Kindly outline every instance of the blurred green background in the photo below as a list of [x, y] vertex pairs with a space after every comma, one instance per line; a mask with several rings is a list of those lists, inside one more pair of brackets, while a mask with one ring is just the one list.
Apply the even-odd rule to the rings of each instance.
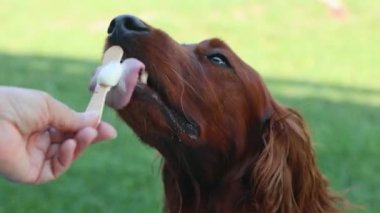
[[[346, 4], [351, 14], [343, 20], [337, 20], [330, 16], [325, 6], [316, 0], [269, 0], [265, 1], [243, 0], [178, 1], [172, 0], [148, 1], [109, 1], [71, 0], [59, 1], [37, 0], [0, 0], [0, 85], [10, 85], [41, 89], [52, 94], [78, 111], [84, 110], [90, 97], [87, 86], [90, 73], [98, 66], [109, 21], [116, 15], [127, 13], [136, 15], [149, 23], [166, 31], [179, 41], [188, 43], [197, 42], [210, 37], [221, 37], [247, 62], [260, 72], [275, 97], [284, 103], [298, 109], [309, 123], [316, 148], [319, 165], [330, 180], [333, 188], [341, 192], [348, 190], [347, 196], [352, 202], [364, 206], [363, 212], [380, 212], [380, 206], [380, 57], [380, 2], [372, 0], [347, 0]], [[120, 136], [112, 142], [95, 145], [84, 154], [63, 177], [52, 183], [37, 186], [21, 185], [0, 179], [0, 212], [8, 213], [35, 212], [160, 212], [162, 207], [162, 190], [159, 166], [160, 160], [155, 151], [140, 143], [126, 125], [121, 122], [111, 110], [107, 109], [103, 118], [116, 126]]]

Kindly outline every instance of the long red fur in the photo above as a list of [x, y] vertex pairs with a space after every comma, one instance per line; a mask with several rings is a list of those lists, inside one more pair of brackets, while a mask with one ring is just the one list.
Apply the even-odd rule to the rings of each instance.
[[[163, 32], [147, 25], [150, 33], [140, 36], [136, 33], [120, 41], [129, 57], [135, 57], [144, 62], [148, 72], [160, 84], [152, 89], [161, 91], [154, 99], [147, 93], [150, 89], [136, 90], [129, 105], [118, 111], [120, 115], [144, 142], [159, 151], [163, 158], [163, 179], [165, 194], [165, 203], [164, 212], [176, 213], [213, 212], [217, 213], [250, 212], [270, 213], [274, 212], [289, 213], [298, 213], [339, 212], [343, 199], [329, 188], [328, 182], [321, 172], [317, 165], [308, 129], [301, 115], [295, 110], [280, 104], [271, 96], [264, 82], [257, 72], [239, 58], [225, 43], [218, 39], [207, 40], [194, 45], [180, 45]], [[193, 120], [198, 128], [198, 135], [190, 136], [180, 127], [175, 126], [164, 112], [164, 104], [174, 107], [186, 120]], [[218, 66], [209, 62], [205, 55], [214, 51], [220, 51], [229, 61], [231, 68]], [[106, 46], [111, 46], [116, 42], [108, 41]], [[161, 100], [162, 104], [157, 104], [157, 97]]]

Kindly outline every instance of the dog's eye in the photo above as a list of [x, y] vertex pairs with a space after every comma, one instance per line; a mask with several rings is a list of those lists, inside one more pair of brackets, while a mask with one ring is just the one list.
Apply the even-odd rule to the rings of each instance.
[[224, 67], [228, 67], [230, 68], [231, 66], [229, 62], [225, 56], [221, 54], [217, 53], [213, 54], [211, 54], [206, 56], [208, 60], [210, 60], [213, 64]]

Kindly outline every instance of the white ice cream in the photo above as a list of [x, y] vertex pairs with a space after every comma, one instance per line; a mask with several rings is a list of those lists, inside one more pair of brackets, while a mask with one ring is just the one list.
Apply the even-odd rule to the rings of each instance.
[[113, 61], [103, 66], [100, 71], [98, 75], [98, 79], [97, 80], [100, 85], [111, 87], [116, 86], [120, 80], [123, 72], [122, 67], [120, 63], [116, 61]]

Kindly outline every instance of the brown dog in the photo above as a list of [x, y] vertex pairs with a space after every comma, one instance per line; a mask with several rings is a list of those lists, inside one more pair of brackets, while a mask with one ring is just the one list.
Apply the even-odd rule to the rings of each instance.
[[[328, 183], [321, 173], [316, 163], [308, 131], [301, 116], [295, 110], [282, 106], [274, 100], [257, 72], [244, 62], [220, 39], [209, 39], [198, 44], [180, 45], [164, 32], [152, 27], [135, 17], [125, 15], [115, 18], [110, 24], [106, 46], [120, 45], [125, 51], [124, 59], [131, 58], [134, 69], [142, 74], [144, 67], [149, 76], [146, 84], [138, 77], [125, 77], [119, 87], [112, 90], [108, 99], [108, 104], [116, 109], [120, 116], [135, 132], [142, 141], [158, 150], [163, 157], [164, 163], [162, 172], [165, 191], [165, 212], [179, 212], [186, 213], [203, 212], [207, 213], [258, 212], [287, 212], [292, 213], [337, 212], [336, 203], [342, 199], [329, 190]], [[134, 90], [125, 90], [124, 82], [133, 82]], [[123, 98], [131, 96], [131, 100]]]

